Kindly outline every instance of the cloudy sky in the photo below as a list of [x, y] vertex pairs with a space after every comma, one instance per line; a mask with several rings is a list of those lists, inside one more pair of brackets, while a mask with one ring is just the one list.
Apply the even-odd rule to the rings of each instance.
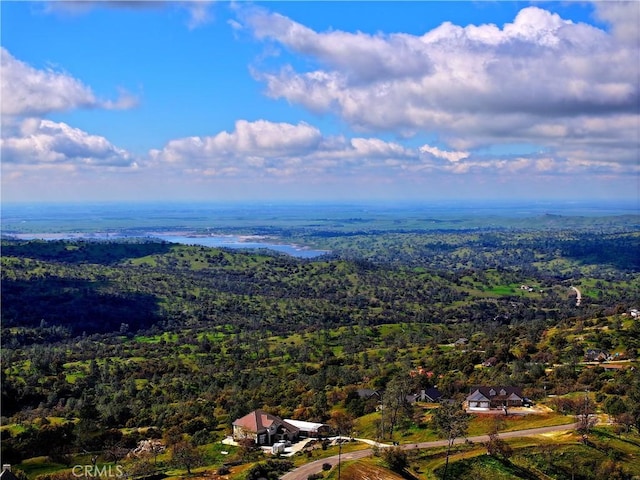
[[640, 86], [640, 2], [516, 2], [222, 2], [106, 1], [98, 2], [1, 2], [2, 201], [165, 200], [432, 200], [437, 199], [566, 200], [639, 198]]

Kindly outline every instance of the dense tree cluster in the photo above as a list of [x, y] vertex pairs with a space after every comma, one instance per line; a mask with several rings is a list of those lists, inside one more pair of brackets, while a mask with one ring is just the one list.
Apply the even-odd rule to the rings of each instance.
[[[310, 261], [281, 256], [151, 242], [33, 241], [2, 241], [2, 414], [8, 422], [28, 426], [20, 431], [3, 430], [3, 457], [13, 463], [32, 456], [48, 456], [61, 462], [72, 452], [110, 452], [114, 457], [143, 438], [160, 437], [173, 447], [174, 461], [188, 469], [200, 462], [197, 447], [223, 437], [232, 420], [261, 407], [283, 417], [351, 425], [352, 419], [375, 411], [378, 402], [359, 396], [358, 388], [385, 390], [381, 401], [386, 414], [378, 429], [385, 439], [422, 421], [404, 400], [407, 394], [436, 385], [446, 397], [462, 399], [472, 384], [521, 385], [530, 399], [588, 389], [623, 431], [640, 427], [640, 387], [637, 369], [606, 370], [598, 364], [583, 366], [588, 349], [617, 353], [620, 359], [636, 360], [640, 346], [640, 321], [627, 313], [640, 305], [640, 272], [637, 232], [513, 231], [417, 232], [351, 236], [348, 248], [335, 248], [333, 256]], [[578, 415], [580, 406], [559, 399], [555, 409]], [[337, 247], [338, 237], [325, 236], [325, 245]], [[578, 307], [572, 285], [582, 290], [582, 302]], [[58, 424], [47, 423], [48, 416], [62, 419]], [[491, 368], [477, 368], [490, 358]]]

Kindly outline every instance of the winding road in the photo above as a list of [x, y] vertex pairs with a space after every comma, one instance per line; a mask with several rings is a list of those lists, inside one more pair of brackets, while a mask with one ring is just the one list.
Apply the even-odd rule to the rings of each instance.
[[574, 286], [569, 287], [574, 290], [576, 293], [577, 298], [576, 299], [576, 306], [580, 306], [582, 297], [581, 292], [579, 289]]
[[[333, 456], [317, 460], [304, 465], [282, 476], [280, 480], [306, 480], [309, 475], [321, 472], [323, 463], [327, 463], [333, 466], [337, 465], [338, 461], [338, 454]], [[577, 423], [508, 432], [501, 432], [499, 437], [503, 439], [523, 437], [550, 433], [554, 432], [572, 430], [577, 428]], [[447, 445], [447, 440], [436, 441], [406, 444], [400, 445], [400, 448], [407, 450], [439, 447]], [[367, 449], [358, 451], [345, 453], [341, 455], [341, 462], [360, 459], [372, 455], [372, 449]], [[472, 437], [455, 439], [456, 444], [462, 443], [467, 440], [473, 442], [486, 442], [490, 439], [488, 435], [483, 435]]]

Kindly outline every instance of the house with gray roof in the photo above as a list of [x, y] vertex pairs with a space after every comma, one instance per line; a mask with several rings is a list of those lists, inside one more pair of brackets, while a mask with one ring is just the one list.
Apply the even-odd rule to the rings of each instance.
[[494, 409], [502, 409], [506, 407], [519, 407], [523, 406], [524, 398], [520, 387], [498, 386], [494, 387], [488, 386], [480, 386], [471, 388], [471, 393], [466, 397], [467, 409], [471, 411], [478, 411]]

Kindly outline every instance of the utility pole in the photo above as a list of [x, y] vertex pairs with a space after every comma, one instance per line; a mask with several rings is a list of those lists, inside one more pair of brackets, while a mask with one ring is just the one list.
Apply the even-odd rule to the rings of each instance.
[[381, 410], [380, 430], [380, 436], [382, 441], [384, 441], [384, 403], [382, 400], [380, 404]]
[[341, 450], [342, 442], [340, 441], [340, 437], [338, 437], [339, 454], [338, 467], [338, 480], [342, 479], [341, 478]]
[[588, 435], [589, 418], [588, 403], [588, 396], [589, 392], [588, 387], [585, 391], [584, 404], [584, 408], [585, 428], [585, 434]]

